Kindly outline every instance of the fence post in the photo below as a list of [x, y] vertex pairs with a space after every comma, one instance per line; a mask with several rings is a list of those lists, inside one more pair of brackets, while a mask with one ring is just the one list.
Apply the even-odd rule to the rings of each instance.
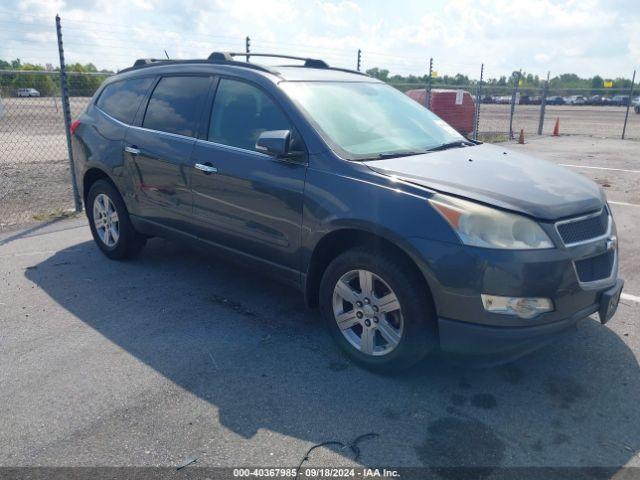
[[515, 72], [514, 79], [514, 88], [512, 93], [510, 113], [509, 128], [509, 138], [510, 140], [514, 138], [513, 133], [513, 119], [515, 111], [515, 105], [517, 97], [518, 87], [519, 81], [521, 76], [521, 72]]
[[[246, 36], [245, 41], [245, 53], [250, 53], [250, 37], [248, 36]], [[246, 57], [246, 62], [249, 63], [250, 63], [250, 57], [248, 54]]]
[[541, 101], [540, 115], [538, 129], [538, 135], [542, 135], [545, 116], [546, 105], [546, 101], [548, 93], [550, 72], [548, 70], [547, 78], [544, 85], [543, 90]]
[[431, 56], [429, 64], [429, 74], [427, 80], [427, 84], [425, 90], [426, 90], [425, 101], [425, 107], [430, 110], [431, 100], [432, 81], [433, 63], [433, 59]]
[[67, 145], [74, 202], [75, 212], [81, 212], [82, 206], [76, 180], [74, 163], [72, 151], [70, 127], [71, 125], [71, 117], [68, 90], [67, 89], [67, 80], [61, 27], [60, 16], [56, 15], [55, 19], [60, 66], [60, 76], [61, 100]]
[[481, 97], [481, 93], [483, 78], [483, 74], [484, 64], [481, 64], [481, 68], [480, 77], [479, 81], [477, 85], [476, 98], [475, 121], [475, 125], [473, 139], [477, 141], [478, 135], [479, 123], [480, 111]]
[[636, 71], [634, 70], [632, 78], [632, 80], [628, 97], [627, 102], [626, 111], [623, 129], [621, 138], [624, 140], [625, 136], [627, 123], [628, 119], [629, 111], [632, 99], [635, 79]]

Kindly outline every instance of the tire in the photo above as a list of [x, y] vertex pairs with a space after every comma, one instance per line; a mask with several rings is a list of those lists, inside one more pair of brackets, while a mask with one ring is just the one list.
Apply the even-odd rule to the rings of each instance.
[[[331, 335], [346, 354], [359, 365], [376, 372], [391, 372], [405, 369], [413, 365], [438, 347], [437, 320], [433, 303], [425, 281], [408, 260], [398, 255], [384, 254], [370, 248], [360, 247], [348, 251], [335, 258], [326, 269], [320, 285], [320, 309]], [[372, 284], [374, 292], [370, 297], [362, 293], [361, 278]], [[390, 300], [389, 292], [397, 298], [397, 304]], [[362, 340], [367, 328], [366, 337], [368, 341]], [[344, 299], [353, 294], [351, 301]], [[371, 280], [367, 279], [367, 272], [371, 274]], [[342, 329], [338, 324], [338, 318], [342, 324]]]
[[146, 242], [146, 238], [134, 229], [122, 197], [112, 183], [101, 179], [92, 184], [87, 196], [86, 211], [90, 227], [94, 240], [102, 252], [110, 259], [119, 260], [135, 257], [141, 251]]

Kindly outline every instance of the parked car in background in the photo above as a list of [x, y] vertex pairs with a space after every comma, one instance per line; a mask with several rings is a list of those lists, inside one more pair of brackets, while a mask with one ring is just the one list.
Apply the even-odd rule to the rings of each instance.
[[[433, 89], [431, 93], [430, 110], [450, 125], [456, 130], [464, 135], [468, 135], [474, 130], [475, 101], [469, 92], [462, 90]], [[420, 104], [425, 106], [426, 96], [426, 92], [423, 87], [422, 89], [408, 90], [405, 94]]]
[[481, 103], [486, 104], [491, 104], [495, 103], [495, 100], [493, 96], [489, 95], [483, 95], [481, 99]]
[[16, 93], [17, 97], [38, 97], [40, 96], [40, 92], [34, 88], [19, 88]]
[[[307, 305], [319, 308], [331, 335], [348, 356], [370, 369], [387, 371], [408, 367], [438, 348], [456, 353], [497, 356], [503, 361], [528, 353], [573, 330], [578, 322], [597, 312], [604, 324], [615, 314], [624, 282], [618, 277], [617, 230], [603, 190], [587, 177], [516, 151], [466, 139], [436, 115], [389, 85], [359, 72], [330, 68], [323, 60], [298, 58], [304, 65], [271, 67], [236, 61], [231, 55], [216, 51], [206, 60], [140, 61], [106, 80], [70, 130], [75, 172], [95, 244], [109, 259], [120, 260], [139, 254], [149, 237], [160, 236], [191, 242], [269, 272], [302, 291]], [[87, 302], [97, 292], [86, 289]], [[107, 268], [96, 258], [96, 268]]]
[[635, 113], [640, 114], [640, 97], [636, 97], [632, 102], [632, 103]]
[[527, 94], [522, 94], [520, 95], [519, 104], [522, 105], [530, 105], [535, 104], [535, 100], [533, 100], [537, 97], [533, 97]]
[[587, 101], [585, 97], [581, 95], [575, 95], [571, 96], [566, 99], [566, 103], [570, 105], [584, 105], [588, 102]]
[[595, 94], [597, 95], [593, 95], [587, 98], [587, 104], [596, 106], [598, 105], [602, 105], [602, 97], [603, 96]]
[[618, 106], [625, 106], [628, 104], [629, 100], [629, 96], [627, 95], [616, 95], [612, 97], [611, 101], [611, 105]]
[[548, 96], [547, 99], [546, 103], [549, 105], [563, 105], [565, 104], [565, 100], [563, 97], [559, 96]]
[[504, 95], [500, 96], [495, 96], [494, 99], [495, 103], [498, 104], [510, 104], [511, 102], [511, 95]]

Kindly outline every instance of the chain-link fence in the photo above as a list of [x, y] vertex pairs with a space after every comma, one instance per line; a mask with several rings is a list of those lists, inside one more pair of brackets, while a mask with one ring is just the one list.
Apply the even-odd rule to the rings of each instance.
[[[67, 125], [82, 112], [99, 86], [111, 73], [97, 71], [88, 52], [94, 55], [107, 49], [120, 68], [131, 66], [136, 58], [168, 56], [165, 50], [158, 51], [158, 45], [175, 44], [176, 57], [205, 58], [213, 51], [259, 51], [322, 58], [332, 66], [358, 69], [389, 83], [429, 108], [458, 130], [470, 137], [485, 141], [495, 142], [518, 139], [521, 130], [526, 138], [533, 135], [576, 134], [620, 138], [624, 128], [625, 138], [640, 140], [640, 92], [634, 93], [633, 82], [615, 88], [573, 89], [549, 88], [550, 83], [514, 72], [510, 77], [498, 77], [480, 62], [476, 65], [439, 64], [436, 59], [392, 55], [361, 50], [355, 44], [347, 48], [326, 48], [310, 45], [288, 44], [245, 37], [234, 38], [215, 36], [205, 38], [153, 29], [142, 32], [133, 45], [125, 40], [131, 32], [126, 27], [113, 25], [101, 30], [96, 44], [76, 42], [80, 25], [70, 21], [70, 39], [63, 50], [60, 39], [61, 29], [57, 18], [57, 29], [51, 28], [51, 45], [56, 47], [56, 55], [86, 62], [71, 64], [63, 70], [52, 67], [51, 51], [45, 55], [46, 69], [22, 69], [18, 66], [0, 71], [0, 229], [37, 220], [48, 219], [74, 208], [74, 197], [70, 174], [64, 111], [65, 101], [69, 106]], [[457, 74], [450, 76], [439, 74], [436, 70], [451, 72], [477, 72], [477, 75]], [[44, 50], [27, 44], [24, 49], [41, 56]], [[65, 88], [61, 89], [60, 72], [66, 76]], [[202, 53], [193, 56], [194, 49]]]
[[[553, 135], [555, 130], [558, 135], [588, 135], [607, 138], [621, 138], [624, 129], [625, 139], [640, 140], [640, 93], [634, 95], [630, 89], [550, 89], [543, 86], [532, 87], [513, 84], [509, 85], [473, 84], [460, 85], [432, 83], [430, 95], [426, 80], [423, 85], [416, 83], [390, 83], [395, 87], [404, 92], [423, 105], [428, 101], [431, 110], [464, 134], [485, 141], [493, 142], [517, 140], [521, 131], [526, 138], [537, 135]], [[630, 109], [627, 116], [627, 104]]]
[[[60, 91], [60, 73], [55, 71], [5, 71], [0, 71], [0, 230], [14, 225], [52, 218], [74, 208], [74, 203], [71, 186], [66, 135]], [[75, 118], [83, 111], [96, 89], [106, 77], [102, 75], [68, 74], [68, 86], [71, 117]]]
[[2, 71], [0, 78], [0, 228], [44, 217], [73, 206], [69, 180], [69, 167], [59, 88], [59, 74], [40, 72], [10, 72]]

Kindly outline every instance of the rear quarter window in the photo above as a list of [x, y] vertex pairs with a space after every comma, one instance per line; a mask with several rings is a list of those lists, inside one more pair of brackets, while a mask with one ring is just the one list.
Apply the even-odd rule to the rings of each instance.
[[145, 77], [136, 79], [117, 81], [106, 86], [100, 95], [96, 103], [99, 108], [109, 115], [124, 123], [131, 124], [142, 101], [146, 93], [153, 81], [153, 77]]

